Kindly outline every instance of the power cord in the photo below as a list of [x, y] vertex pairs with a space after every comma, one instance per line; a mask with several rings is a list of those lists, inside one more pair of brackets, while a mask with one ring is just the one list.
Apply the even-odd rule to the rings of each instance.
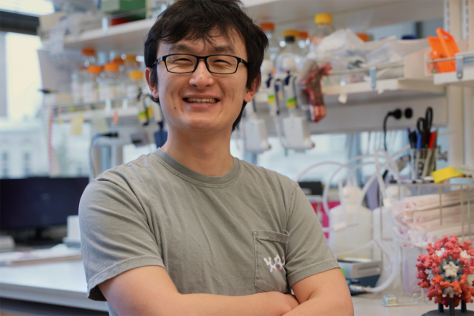
[[93, 177], [94, 179], [96, 174], [94, 164], [92, 158], [92, 148], [94, 143], [98, 138], [103, 137], [114, 138], [118, 138], [119, 136], [118, 132], [111, 132], [107, 133], [99, 133], [94, 135], [91, 140], [90, 148], [89, 153], [90, 163], [93, 174]]
[[387, 113], [387, 114], [384, 119], [383, 125], [384, 139], [384, 148], [387, 152], [386, 135], [387, 132], [386, 127], [387, 121], [390, 116], [392, 116], [396, 119], [398, 120], [399, 119], [403, 116], [408, 119], [412, 118], [413, 112], [411, 108], [406, 108], [403, 114], [401, 109], [397, 109], [393, 111]]

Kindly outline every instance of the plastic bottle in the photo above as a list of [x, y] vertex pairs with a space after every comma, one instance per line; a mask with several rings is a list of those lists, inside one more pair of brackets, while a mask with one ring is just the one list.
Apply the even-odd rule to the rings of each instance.
[[127, 98], [132, 99], [136, 98], [140, 92], [143, 92], [144, 86], [144, 76], [142, 71], [138, 70], [131, 70], [129, 74], [129, 78], [126, 91], [127, 91]]
[[87, 68], [91, 65], [96, 64], [96, 53], [94, 49], [90, 48], [82, 48], [82, 54], [81, 61], [78, 65], [73, 71], [71, 77], [71, 90], [73, 97], [74, 102], [80, 102], [84, 100], [83, 93], [82, 84], [84, 80], [88, 75]]
[[99, 100], [99, 87], [98, 83], [99, 79], [102, 69], [102, 67], [97, 65], [90, 65], [87, 69], [87, 74], [84, 78], [83, 85], [82, 84], [84, 102], [93, 102]]
[[317, 56], [317, 47], [320, 41], [325, 37], [331, 34], [335, 31], [333, 24], [333, 19], [331, 14], [325, 13], [315, 14], [315, 27], [311, 34], [311, 38], [310, 51], [313, 56]]
[[116, 86], [118, 79], [119, 65], [113, 62], [105, 63], [104, 70], [100, 76], [99, 85], [99, 90], [100, 100], [115, 99], [117, 96], [116, 90]]
[[129, 76], [130, 71], [139, 69], [139, 64], [136, 59], [136, 55], [126, 55], [124, 61], [124, 73], [127, 79]]
[[277, 73], [281, 73], [285, 72], [283, 68], [283, 60], [288, 57], [294, 58], [296, 65], [296, 71], [300, 70], [304, 62], [304, 58], [301, 55], [301, 51], [299, 47], [296, 42], [299, 35], [299, 31], [295, 30], [286, 30], [283, 34], [285, 41], [285, 47], [282, 48], [276, 59], [276, 63]]
[[[356, 187], [345, 187], [341, 190], [341, 205], [332, 208], [329, 213], [329, 222], [331, 229], [341, 227], [341, 230], [331, 230], [329, 233], [329, 239], [328, 244], [336, 254], [344, 255], [344, 253], [367, 243], [372, 240], [372, 212], [365, 207], [361, 206], [357, 217], [357, 223], [355, 222], [356, 218], [356, 214], [357, 204], [362, 192], [361, 188]], [[346, 255], [350, 257], [367, 258], [372, 258], [372, 250], [369, 248], [358, 251], [358, 253], [350, 253]]]
[[264, 31], [268, 39], [269, 45], [266, 51], [265, 52], [264, 59], [268, 59], [274, 61], [275, 61], [276, 58], [281, 49], [279, 42], [276, 38], [274, 34], [274, 31], [275, 27], [274, 23], [269, 22], [265, 22], [260, 24], [260, 28]]
[[113, 59], [113, 63], [117, 64], [119, 68], [117, 81], [116, 82], [116, 97], [126, 97], [127, 93], [126, 91], [126, 87], [128, 82], [128, 75], [125, 70], [124, 60], [120, 57], [117, 57]]
[[308, 32], [304, 31], [300, 31], [299, 33], [298, 40], [298, 45], [300, 49], [301, 53], [302, 56], [306, 56], [309, 51], [310, 38]]

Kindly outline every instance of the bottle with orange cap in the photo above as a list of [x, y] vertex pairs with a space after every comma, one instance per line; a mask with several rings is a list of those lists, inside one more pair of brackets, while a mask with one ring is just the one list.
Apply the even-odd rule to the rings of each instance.
[[127, 91], [127, 98], [134, 99], [138, 97], [138, 95], [144, 92], [145, 83], [144, 80], [144, 76], [143, 71], [139, 70], [131, 70], [129, 74], [129, 78], [126, 91]]
[[320, 13], [315, 15], [314, 24], [315, 22], [315, 27], [311, 33], [311, 37], [310, 52], [315, 55], [317, 55], [317, 47], [320, 41], [325, 37], [331, 34], [335, 31], [333, 24], [333, 18], [331, 14], [327, 13]]
[[265, 22], [260, 24], [260, 28], [263, 30], [266, 35], [268, 39], [269, 45], [266, 51], [265, 52], [264, 59], [268, 59], [274, 61], [275, 61], [276, 58], [281, 49], [279, 42], [276, 38], [276, 37], [274, 33], [275, 27], [274, 23], [269, 22]]
[[124, 63], [124, 72], [126, 77], [128, 78], [130, 71], [139, 69], [139, 64], [136, 59], [136, 55], [132, 55], [128, 54], [125, 56]]
[[94, 64], [87, 67], [87, 74], [84, 79], [82, 86], [83, 90], [83, 96], [84, 102], [94, 102], [99, 100], [99, 81], [100, 75], [102, 71], [102, 67]]
[[283, 34], [285, 41], [285, 47], [282, 48], [276, 59], [276, 63], [277, 73], [282, 73], [286, 71], [283, 68], [283, 60], [287, 58], [291, 58], [295, 59], [296, 71], [300, 70], [304, 62], [303, 56], [301, 56], [301, 52], [299, 47], [296, 42], [299, 36], [299, 30], [285, 30]]
[[79, 102], [83, 101], [83, 91], [82, 84], [85, 78], [88, 74], [87, 68], [91, 65], [96, 64], [96, 53], [94, 49], [90, 48], [82, 48], [82, 54], [81, 61], [73, 71], [71, 77], [71, 90], [74, 102]]
[[104, 70], [101, 75], [99, 81], [99, 96], [101, 100], [109, 100], [117, 98], [116, 87], [117, 83], [119, 74], [119, 65], [113, 62], [109, 62], [104, 65]]
[[305, 31], [299, 31], [298, 44], [302, 56], [307, 56], [305, 55], [309, 52], [309, 48], [310, 40], [309, 33]]

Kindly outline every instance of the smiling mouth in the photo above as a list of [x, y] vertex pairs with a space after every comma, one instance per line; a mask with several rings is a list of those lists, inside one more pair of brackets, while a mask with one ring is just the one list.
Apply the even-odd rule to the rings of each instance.
[[215, 103], [219, 101], [218, 99], [210, 98], [184, 98], [185, 101], [189, 103]]

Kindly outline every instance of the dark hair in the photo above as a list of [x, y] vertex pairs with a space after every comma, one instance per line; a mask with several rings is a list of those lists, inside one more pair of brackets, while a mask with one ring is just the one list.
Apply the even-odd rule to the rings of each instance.
[[[250, 89], [254, 80], [260, 76], [260, 67], [263, 61], [264, 52], [268, 45], [268, 40], [265, 34], [242, 9], [242, 2], [234, 0], [181, 0], [169, 6], [159, 17], [148, 33], [144, 46], [144, 56], [146, 67], [151, 67], [155, 61], [160, 41], [171, 44], [183, 39], [194, 40], [202, 39], [210, 43], [214, 37], [221, 36], [227, 39], [231, 39], [234, 30], [240, 34], [244, 42], [248, 58], [248, 76], [246, 86]], [[150, 77], [151, 83], [157, 84], [157, 69], [153, 66]], [[232, 132], [240, 121], [246, 102], [244, 101], [240, 114], [232, 127]], [[159, 102], [154, 97], [154, 102]]]

